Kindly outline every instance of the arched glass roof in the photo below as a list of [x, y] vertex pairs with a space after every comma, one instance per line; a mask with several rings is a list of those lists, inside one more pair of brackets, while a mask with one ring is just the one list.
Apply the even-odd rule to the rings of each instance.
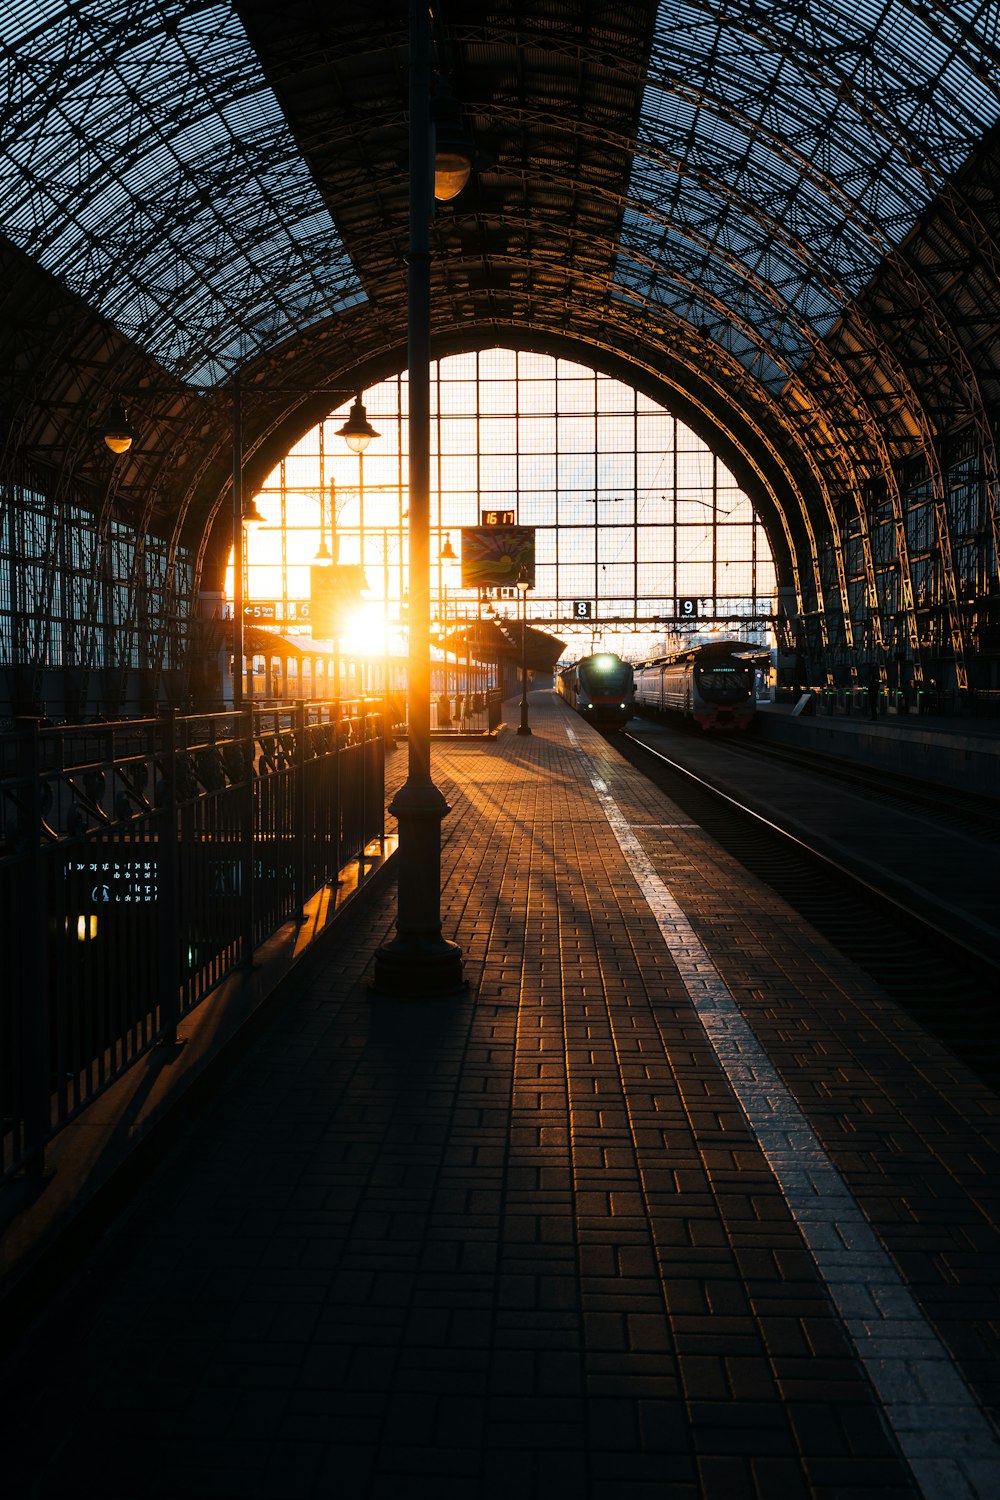
[[361, 284], [231, 5], [223, 0], [80, 0], [8, 0], [0, 9], [0, 55], [9, 89], [0, 145], [0, 185], [6, 235], [171, 372], [193, 386], [214, 385], [240, 364], [323, 318], [364, 300]]
[[[663, 0], [659, 8], [616, 273], [619, 284], [707, 330], [760, 375], [762, 345], [795, 367], [808, 354], [811, 333], [826, 334], [850, 298], [861, 291], [887, 252], [900, 244], [943, 184], [1000, 116], [1000, 70], [996, 64], [1000, 13], [995, 3], [958, 3], [943, 11], [894, 0], [737, 0], [724, 11], [681, 0]], [[778, 367], [770, 364], [768, 384], [781, 383]]]

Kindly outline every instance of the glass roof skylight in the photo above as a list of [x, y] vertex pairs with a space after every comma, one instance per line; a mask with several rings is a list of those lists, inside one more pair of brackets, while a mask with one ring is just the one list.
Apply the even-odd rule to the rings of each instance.
[[213, 386], [238, 366], [304, 328], [365, 299], [361, 284], [228, 0], [76, 0], [8, 0], [0, 9], [0, 54], [8, 79], [10, 96], [0, 137], [0, 183], [6, 235], [178, 377], [195, 386]]
[[[825, 335], [848, 300], [861, 291], [886, 253], [903, 240], [923, 210], [1000, 114], [996, 5], [965, 0], [917, 13], [901, 0], [735, 0], [724, 9], [690, 0], [661, 0], [615, 277], [622, 285], [694, 322], [714, 326], [714, 337], [758, 371], [760, 344], [769, 344], [779, 364], [795, 367], [809, 352], [808, 330]], [[716, 299], [725, 296], [732, 311], [732, 329], [725, 335]], [[744, 331], [748, 317], [760, 337], [748, 341]], [[774, 363], [765, 382], [773, 385], [779, 370]]]

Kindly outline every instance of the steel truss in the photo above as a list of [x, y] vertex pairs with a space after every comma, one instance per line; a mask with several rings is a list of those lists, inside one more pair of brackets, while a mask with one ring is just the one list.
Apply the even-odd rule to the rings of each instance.
[[231, 6], [218, 0], [95, 0], [33, 19], [9, 18], [0, 54], [6, 84], [5, 149], [0, 155], [6, 234], [172, 372], [196, 385], [213, 385], [229, 371], [287, 336], [362, 300], [362, 289]]
[[[862, 648], [884, 658], [897, 614], [916, 681], [925, 673], [925, 605], [914, 586], [932, 577], [942, 637], [959, 688], [971, 682], [975, 650], [961, 578], [975, 548], [977, 589], [999, 592], [1000, 500], [996, 435], [1000, 405], [1000, 232], [995, 195], [1000, 107], [1000, 15], [994, 0], [928, 7], [922, 0], [749, 0], [624, 1], [611, 12], [554, 0], [538, 11], [452, 0], [441, 59], [495, 163], [434, 225], [434, 300], [438, 334], [484, 346], [509, 333], [607, 353], [679, 392], [738, 447], [754, 475], [816, 670], [856, 668]], [[405, 8], [299, 7], [286, 17], [263, 5], [193, 0], [92, 0], [84, 7], [54, 2], [44, 12], [16, 3], [0, 30], [0, 58], [10, 102], [0, 154], [8, 233], [25, 254], [6, 304], [3, 484], [32, 486], [47, 496], [53, 557], [77, 504], [94, 513], [105, 555], [123, 518], [134, 528], [136, 598], [114, 651], [141, 632], [145, 537], [168, 539], [178, 611], [183, 612], [180, 559], [191, 550], [197, 582], [216, 573], [229, 489], [226, 391], [152, 413], [143, 448], [115, 475], [93, 450], [93, 418], [125, 371], [159, 386], [165, 367], [205, 385], [240, 367], [290, 378], [278, 347], [295, 333], [294, 385], [364, 370], [366, 383], [398, 368], [405, 329], [405, 91], [400, 86]], [[261, 401], [246, 443], [252, 464], [305, 430], [294, 403]], [[35, 260], [71, 290], [52, 329], [53, 285], [29, 276]], [[38, 659], [41, 615], [23, 616], [18, 648]], [[58, 575], [53, 561], [37, 608], [52, 603]], [[86, 603], [101, 601], [100, 547]], [[916, 537], [926, 496], [933, 537]], [[970, 539], [970, 485], [979, 507]], [[83, 623], [93, 662], [99, 638]], [[174, 625], [154, 628], [159, 650]]]

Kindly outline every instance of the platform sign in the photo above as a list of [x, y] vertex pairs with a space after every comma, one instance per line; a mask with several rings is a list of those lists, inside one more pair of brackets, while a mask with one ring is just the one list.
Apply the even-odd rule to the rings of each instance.
[[462, 588], [514, 587], [523, 572], [527, 577], [529, 587], [533, 587], [535, 580], [535, 528], [509, 525], [462, 527], [461, 584]]
[[362, 593], [367, 587], [363, 568], [357, 564], [312, 565], [310, 569], [311, 613], [310, 623], [313, 638], [326, 641], [335, 639], [346, 632], [349, 618], [362, 602]]
[[116, 858], [96, 857], [106, 854], [106, 849], [95, 846], [90, 859], [75, 859], [68, 861], [65, 867], [65, 877], [81, 912], [109, 905], [142, 905], [154, 903], [158, 900], [158, 871], [155, 857]]
[[309, 600], [248, 600], [243, 606], [243, 617], [247, 622], [270, 625], [283, 624], [308, 623], [311, 617], [311, 606]]
[[712, 617], [715, 612], [715, 602], [713, 598], [692, 596], [677, 596], [676, 601], [676, 615], [678, 619], [687, 620]]
[[572, 613], [573, 620], [588, 620], [592, 618], [592, 601], [586, 600], [573, 600]]
[[513, 526], [516, 521], [516, 511], [512, 510], [481, 510], [481, 526]]

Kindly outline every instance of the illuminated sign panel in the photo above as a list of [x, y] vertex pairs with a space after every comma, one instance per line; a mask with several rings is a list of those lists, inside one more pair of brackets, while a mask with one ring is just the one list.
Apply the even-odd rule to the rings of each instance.
[[80, 904], [86, 908], [108, 905], [141, 905], [153, 903], [157, 900], [157, 871], [155, 858], [137, 858], [130, 860], [111, 859], [72, 860], [67, 863], [65, 870], [66, 879], [73, 887]]
[[251, 623], [270, 624], [293, 624], [308, 623], [311, 619], [311, 600], [272, 600], [249, 600], [244, 604], [243, 613], [244, 619]]
[[523, 571], [531, 588], [535, 581], [535, 527], [502, 525], [462, 528], [462, 565], [461, 583], [463, 588], [515, 586]]

